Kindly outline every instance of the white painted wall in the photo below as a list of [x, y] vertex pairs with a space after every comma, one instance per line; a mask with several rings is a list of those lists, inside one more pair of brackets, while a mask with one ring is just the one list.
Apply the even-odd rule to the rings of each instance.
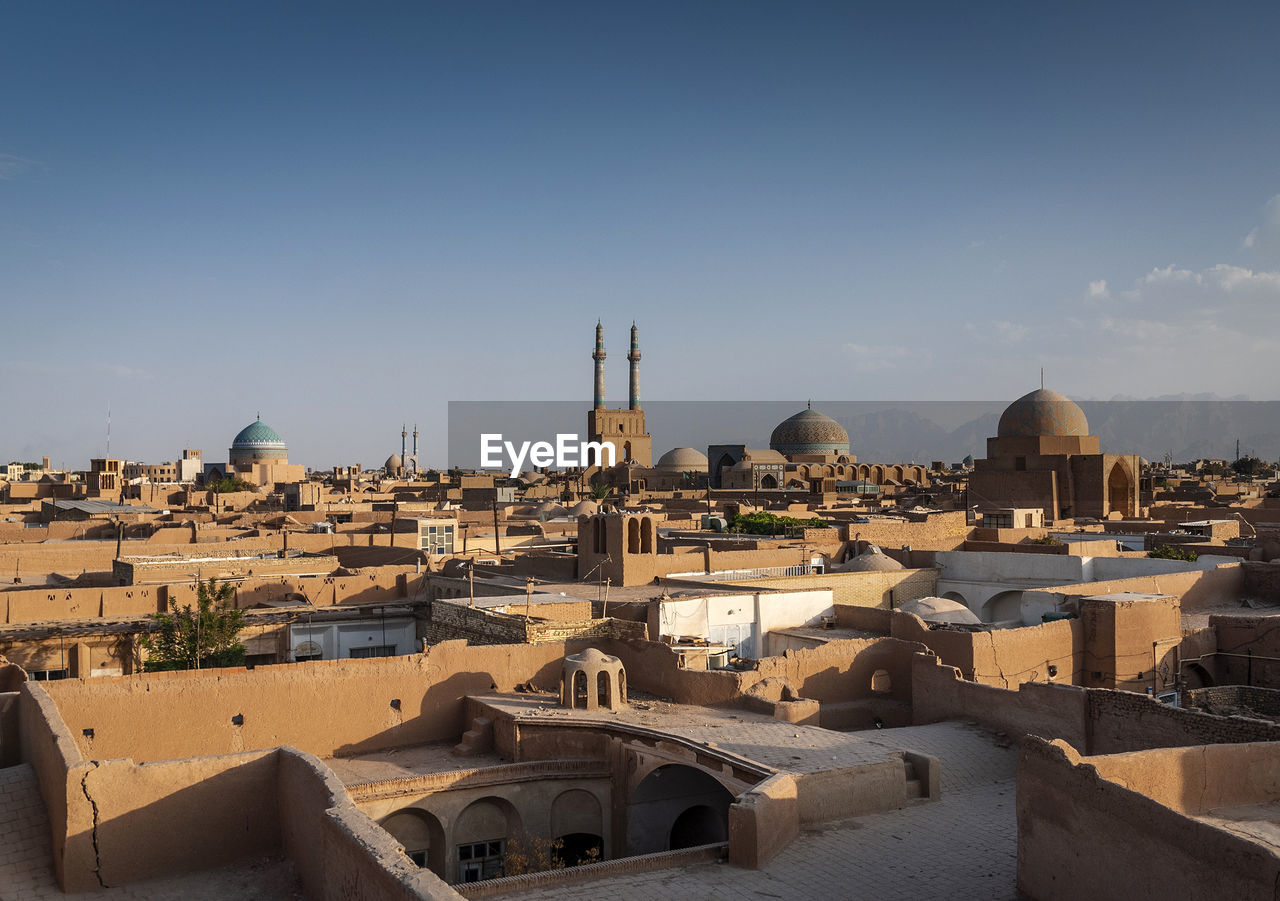
[[770, 630], [809, 625], [819, 625], [822, 617], [834, 614], [833, 592], [829, 589], [800, 591], [737, 594], [673, 600], [659, 603], [659, 636], [687, 636], [738, 647], [739, 656], [758, 658], [765, 654], [765, 637]]
[[374, 615], [355, 620], [332, 621], [311, 624], [295, 623], [290, 626], [290, 645], [289, 660], [293, 660], [299, 646], [306, 642], [313, 642], [322, 648], [322, 659], [344, 659], [350, 657], [351, 648], [385, 645], [394, 645], [396, 656], [418, 651], [413, 618], [389, 617], [385, 620], [385, 633], [382, 620]]

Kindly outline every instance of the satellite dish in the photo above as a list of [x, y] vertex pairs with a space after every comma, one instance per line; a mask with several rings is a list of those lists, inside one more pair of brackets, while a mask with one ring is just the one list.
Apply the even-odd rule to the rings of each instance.
[[311, 641], [305, 641], [296, 646], [294, 650], [295, 657], [304, 657], [320, 655], [323, 653], [323, 649], [318, 643]]

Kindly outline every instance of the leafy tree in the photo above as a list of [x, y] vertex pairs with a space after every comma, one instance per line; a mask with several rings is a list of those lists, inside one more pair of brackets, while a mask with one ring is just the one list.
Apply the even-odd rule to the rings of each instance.
[[597, 480], [592, 482], [590, 489], [590, 496], [597, 501], [602, 501], [608, 498], [612, 493], [612, 487], [605, 482]]
[[217, 494], [228, 493], [232, 493], [244, 491], [255, 491], [254, 486], [238, 477], [229, 476], [218, 480], [211, 481], [205, 486], [207, 490]]
[[242, 665], [245, 658], [245, 647], [236, 639], [244, 624], [244, 612], [233, 606], [233, 585], [212, 579], [198, 584], [196, 608], [189, 605], [180, 608], [175, 601], [171, 601], [169, 612], [152, 614], [158, 628], [140, 640], [149, 653], [146, 665], [147, 671], [211, 668]]
[[800, 519], [773, 514], [765, 511], [759, 511], [754, 513], [734, 515], [728, 522], [728, 531], [742, 534], [763, 535], [796, 534], [808, 528], [828, 528], [830, 524], [819, 518]]
[[1162, 545], [1148, 552], [1147, 557], [1150, 558], [1176, 560], [1188, 562], [1195, 562], [1198, 558], [1198, 553], [1190, 548], [1179, 547], [1167, 545]]
[[1255, 456], [1244, 456], [1236, 460], [1230, 464], [1232, 470], [1240, 475], [1247, 476], [1252, 476], [1261, 472], [1265, 466], [1264, 462]]

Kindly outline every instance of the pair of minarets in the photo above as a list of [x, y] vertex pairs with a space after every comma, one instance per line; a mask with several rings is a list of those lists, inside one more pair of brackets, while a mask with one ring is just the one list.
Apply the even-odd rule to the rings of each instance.
[[[604, 362], [606, 358], [604, 347], [603, 328], [602, 323], [598, 320], [596, 328], [595, 350], [592, 357], [595, 362], [594, 371], [594, 408], [599, 409], [606, 406]], [[640, 410], [639, 365], [641, 357], [638, 345], [638, 329], [633, 321], [630, 337], [630, 351], [627, 357], [629, 361], [629, 409]]]
[[[408, 436], [407, 428], [407, 424], [402, 424], [402, 443], [401, 460], [404, 467], [408, 470], [408, 460], [406, 457], [406, 440]], [[418, 451], [418, 443], [419, 431], [415, 422], [415, 428], [412, 434], [413, 438], [413, 457], [415, 464], [415, 470]]]

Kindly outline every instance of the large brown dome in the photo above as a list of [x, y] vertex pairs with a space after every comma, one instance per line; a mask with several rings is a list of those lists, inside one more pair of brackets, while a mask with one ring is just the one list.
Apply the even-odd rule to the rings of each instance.
[[849, 435], [846, 430], [832, 418], [811, 409], [805, 409], [783, 421], [773, 431], [770, 441], [770, 448], [786, 456], [819, 454], [824, 455], [841, 455], [850, 453]]
[[1085, 436], [1089, 434], [1087, 419], [1079, 406], [1068, 398], [1056, 392], [1040, 388], [1012, 402], [999, 419], [997, 436], [1001, 438], [1051, 436]]

